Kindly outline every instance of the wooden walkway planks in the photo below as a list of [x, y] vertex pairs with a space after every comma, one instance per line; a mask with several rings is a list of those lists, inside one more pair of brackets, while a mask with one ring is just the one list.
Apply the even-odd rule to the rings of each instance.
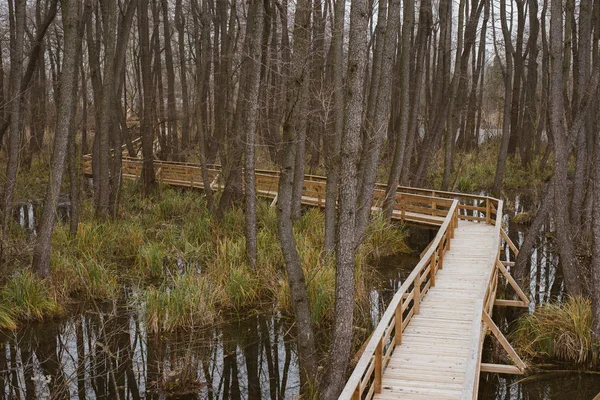
[[447, 251], [444, 257], [444, 266], [437, 274], [436, 283], [422, 300], [419, 314], [414, 316], [402, 334], [402, 344], [395, 347], [388, 365], [383, 374], [381, 393], [375, 394], [374, 399], [391, 399], [395, 398], [412, 399], [461, 399], [463, 384], [466, 378], [468, 357], [479, 344], [471, 342], [471, 332], [477, 300], [484, 297], [490, 275], [494, 268], [495, 256], [498, 240], [494, 226], [466, 221], [460, 221], [454, 237], [451, 242], [451, 249]]

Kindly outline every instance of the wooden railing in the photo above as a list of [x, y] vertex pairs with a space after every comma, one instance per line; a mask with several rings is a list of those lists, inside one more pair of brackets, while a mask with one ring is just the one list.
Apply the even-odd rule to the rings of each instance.
[[410, 322], [413, 316], [419, 314], [421, 301], [431, 287], [435, 286], [435, 278], [438, 270], [443, 268], [444, 255], [450, 248], [450, 242], [458, 223], [458, 200], [452, 200], [452, 203], [436, 236], [419, 262], [395, 294], [380, 320], [341, 395], [339, 399], [371, 399], [375, 393], [380, 392], [383, 373], [389, 361], [395, 346], [402, 344], [402, 332]]
[[[500, 244], [501, 238], [506, 236], [502, 230], [502, 201], [493, 197], [407, 187], [399, 187], [396, 194], [393, 217], [399, 220], [439, 226], [436, 236], [423, 253], [419, 262], [395, 294], [370, 338], [339, 399], [370, 399], [381, 390], [382, 376], [396, 345], [402, 344], [402, 333], [414, 316], [419, 314], [422, 299], [426, 296], [430, 288], [435, 286], [437, 271], [443, 268], [445, 253], [449, 250], [459, 219], [495, 225], [498, 247], [489, 263], [499, 262]], [[477, 343], [467, 363], [468, 372], [463, 388], [463, 398], [476, 397], [483, 342], [490, 325], [486, 323], [486, 318], [490, 318], [495, 299], [499, 268], [491, 268], [485, 299], [478, 300], [473, 326], [472, 343]], [[181, 187], [203, 188], [202, 170], [198, 164], [153, 160], [158, 182]], [[325, 205], [326, 177], [306, 174], [303, 190], [303, 204], [321, 207]], [[262, 196], [277, 199], [279, 173], [275, 171], [257, 170], [255, 174], [257, 193]], [[122, 171], [123, 177], [136, 178], [141, 176], [142, 160], [123, 156]], [[217, 165], [211, 165], [207, 170], [212, 189], [220, 188], [221, 168]], [[386, 194], [386, 187], [382, 184], [376, 184], [373, 197], [373, 208], [381, 207]], [[91, 158], [88, 154], [83, 159], [83, 172], [91, 175]]]
[[[399, 190], [396, 195], [393, 218], [405, 222], [410, 222], [438, 226], [442, 225], [454, 200], [437, 195], [430, 196], [428, 192], [408, 191], [406, 192]], [[180, 187], [204, 188], [201, 168], [199, 164], [153, 160], [157, 180], [162, 183]], [[325, 206], [326, 178], [314, 175], [306, 175], [304, 182], [302, 204], [321, 207]], [[257, 170], [255, 174], [257, 193], [261, 196], [273, 199], [277, 197], [279, 178], [279, 173], [275, 171], [263, 170]], [[142, 161], [136, 158], [122, 157], [122, 175], [127, 178], [137, 178], [141, 176], [142, 168]], [[211, 165], [207, 170], [212, 189], [220, 188], [221, 172], [221, 166]], [[385, 191], [379, 186], [374, 191], [374, 200], [373, 207], [379, 207], [385, 196]], [[88, 175], [92, 174], [91, 157], [87, 154], [83, 159], [83, 172]]]
[[[421, 301], [431, 287], [435, 286], [435, 277], [439, 269], [443, 268], [444, 255], [450, 247], [450, 242], [459, 219], [495, 224], [498, 239], [500, 240], [502, 201], [491, 197], [459, 194], [401, 187], [399, 190], [409, 190], [420, 195], [427, 194], [430, 199], [442, 200], [453, 195], [455, 198], [435, 238], [423, 254], [420, 261], [393, 297], [362, 354], [339, 399], [368, 400], [381, 391], [382, 377], [396, 345], [402, 344], [402, 332], [409, 324], [413, 316], [419, 314]], [[482, 318], [484, 306], [489, 316], [494, 303], [498, 275], [496, 268], [490, 268], [491, 274], [486, 297], [482, 301], [473, 327], [479, 335], [472, 340], [479, 345], [469, 361], [469, 368], [477, 368], [471, 375], [476, 377], [474, 386], [478, 380], [482, 346], [486, 331], [482, 329]], [[459, 199], [478, 203], [479, 205], [460, 204]], [[499, 248], [490, 261], [491, 266], [499, 254]], [[466, 382], [464, 392], [469, 392]], [[468, 396], [474, 396], [472, 390]]]

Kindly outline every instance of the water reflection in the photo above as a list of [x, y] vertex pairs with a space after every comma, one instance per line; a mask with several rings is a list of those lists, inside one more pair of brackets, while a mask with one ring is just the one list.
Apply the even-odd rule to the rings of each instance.
[[3, 350], [0, 354], [0, 399], [38, 399], [42, 398], [63, 399], [152, 399], [175, 398], [228, 399], [254, 398], [277, 399], [298, 397], [299, 385], [296, 354], [292, 338], [289, 334], [291, 323], [280, 316], [257, 316], [216, 328], [179, 334], [169, 339], [148, 334], [135, 315], [123, 310], [113, 313], [81, 314], [60, 323], [52, 322], [31, 326], [4, 337], [2, 341]]
[[[213, 328], [163, 337], [148, 334], [136, 314], [122, 308], [115, 309], [75, 314], [73, 318], [29, 326], [15, 333], [0, 333], [0, 399], [155, 399], [178, 398], [203, 399], [280, 399], [297, 397], [299, 392], [299, 378], [292, 323], [280, 315], [267, 313]], [[480, 384], [480, 399], [590, 399], [600, 391], [600, 377], [592, 375], [546, 375], [542, 378], [519, 382], [522, 378], [482, 373]], [[526, 269], [511, 271], [533, 301], [530, 311], [538, 304], [561, 298], [564, 289], [551, 234], [552, 226], [548, 219], [540, 231]], [[409, 247], [416, 251], [411, 255], [396, 255], [377, 261], [378, 278], [371, 287], [371, 324], [375, 327], [394, 294], [419, 260], [419, 254], [435, 235], [434, 231], [412, 228], [409, 237]], [[504, 224], [509, 236], [518, 247], [523, 243], [528, 226], [515, 222], [515, 216], [535, 209], [537, 200], [533, 194], [525, 193], [508, 199]], [[36, 208], [34, 204], [24, 204], [16, 208], [16, 220], [24, 227], [35, 231]], [[523, 310], [497, 308], [495, 318], [504, 331], [510, 329], [510, 324]], [[68, 221], [68, 204], [58, 210], [62, 220]], [[513, 254], [505, 247], [503, 258], [512, 262]]]
[[596, 375], [571, 373], [567, 374], [561, 373], [547, 373], [541, 375], [537, 375], [526, 378], [492, 374], [484, 374], [480, 384], [479, 399], [486, 400], [498, 399], [507, 400], [590, 400], [600, 393], [600, 378]]

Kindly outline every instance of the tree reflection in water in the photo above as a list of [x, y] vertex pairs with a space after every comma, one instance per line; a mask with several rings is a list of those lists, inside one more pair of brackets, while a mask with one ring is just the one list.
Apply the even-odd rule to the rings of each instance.
[[78, 315], [60, 323], [50, 322], [30, 326], [14, 333], [4, 333], [0, 355], [0, 399], [134, 399], [191, 398], [216, 399], [269, 398], [273, 400], [294, 397], [298, 394], [299, 384], [295, 348], [289, 332], [291, 327], [289, 321], [277, 316], [256, 316], [220, 327], [191, 332], [180, 332], [168, 338], [147, 334], [143, 324], [132, 314], [122, 308], [115, 312]]

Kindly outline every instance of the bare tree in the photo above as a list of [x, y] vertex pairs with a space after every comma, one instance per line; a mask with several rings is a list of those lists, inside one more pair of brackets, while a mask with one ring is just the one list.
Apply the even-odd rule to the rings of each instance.
[[21, 91], [24, 37], [26, 13], [26, 0], [14, 0], [14, 6], [12, 0], [9, 0], [9, 18], [11, 23], [10, 50], [11, 65], [10, 70], [11, 94], [12, 101], [11, 108], [10, 134], [8, 144], [8, 159], [6, 171], [2, 209], [2, 245], [0, 248], [0, 255], [2, 255], [8, 236], [8, 232], [10, 221], [12, 214], [13, 200], [19, 164], [20, 143], [21, 131], [22, 128], [20, 110], [21, 112]]
[[566, 289], [571, 295], [581, 295], [583, 291], [582, 279], [580, 267], [576, 257], [570, 229], [568, 214], [569, 203], [567, 198], [569, 185], [567, 174], [569, 151], [569, 141], [565, 127], [563, 81], [563, 33], [562, 0], [551, 0], [550, 32], [550, 84], [551, 108], [550, 119], [554, 142], [554, 174], [555, 178], [554, 195], [554, 215], [560, 258]]
[[48, 182], [42, 214], [33, 254], [33, 269], [39, 276], [44, 278], [50, 275], [50, 262], [51, 240], [56, 212], [56, 206], [60, 193], [67, 150], [71, 120], [74, 116], [74, 107], [77, 91], [79, 58], [81, 54], [81, 40], [84, 24], [78, 24], [80, 13], [80, 2], [76, 0], [62, 0], [62, 18], [64, 34], [64, 53], [62, 69], [60, 80], [60, 95], [57, 107], [57, 123], [55, 131], [50, 180]]
[[324, 399], [336, 399], [344, 385], [344, 376], [349, 362], [353, 332], [355, 245], [354, 229], [356, 221], [356, 204], [358, 195], [357, 180], [357, 164], [360, 146], [364, 92], [362, 86], [365, 78], [367, 63], [367, 39], [364, 33], [368, 27], [368, 0], [354, 0], [351, 5], [350, 20], [347, 83], [345, 93], [345, 106], [344, 125], [340, 158], [340, 180], [337, 233], [336, 238], [336, 282], [335, 311], [329, 367], [323, 394]]
[[261, 71], [260, 63], [261, 59], [263, 24], [264, 20], [263, 13], [263, 0], [252, 0], [246, 33], [248, 41], [248, 50], [246, 62], [248, 71], [247, 76], [247, 89], [240, 101], [247, 101], [245, 121], [246, 132], [245, 143], [245, 211], [246, 245], [247, 256], [251, 267], [255, 268], [257, 257], [256, 208], [255, 161], [255, 145], [258, 120], [259, 90]]

